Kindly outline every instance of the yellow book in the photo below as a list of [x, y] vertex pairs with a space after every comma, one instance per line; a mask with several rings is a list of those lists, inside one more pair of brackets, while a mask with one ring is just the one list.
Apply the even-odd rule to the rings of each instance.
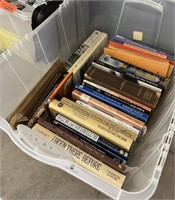
[[152, 58], [149, 56], [138, 54], [138, 53], [127, 50], [122, 49], [115, 47], [110, 46], [112, 45], [108, 45], [108, 47], [104, 48], [104, 53], [110, 55], [115, 58], [130, 64], [153, 73], [159, 75], [163, 77], [167, 77], [167, 75], [169, 68], [170, 65], [168, 60], [167, 60]]
[[83, 167], [91, 172], [95, 174], [106, 181], [116, 186], [121, 188], [125, 180], [126, 176], [113, 169], [95, 158], [67, 141], [64, 139], [58, 136], [44, 127], [38, 124], [35, 124], [35, 125], [32, 129], [45, 138], [57, 145], [70, 154], [73, 158], [75, 162], [75, 163]]
[[54, 116], [58, 113], [80, 125], [86, 128], [112, 143], [127, 151], [129, 151], [133, 143], [133, 140], [120, 132], [121, 131], [126, 132], [126, 129], [122, 127], [122, 130], [119, 131], [119, 129], [114, 122], [112, 122], [109, 120], [93, 112], [88, 109], [81, 106], [72, 101], [67, 99], [67, 103], [66, 104], [62, 102], [54, 99], [55, 100], [50, 101], [49, 108], [51, 112]]

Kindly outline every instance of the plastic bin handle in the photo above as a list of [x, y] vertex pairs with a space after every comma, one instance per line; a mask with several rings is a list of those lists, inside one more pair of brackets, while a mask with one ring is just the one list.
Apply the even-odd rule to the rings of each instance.
[[[74, 164], [72, 157], [67, 153], [62, 150], [61, 153], [61, 158], [57, 157], [57, 155], [51, 155], [51, 153], [50, 152], [54, 152], [56, 149], [58, 153], [61, 150], [55, 145], [54, 145], [48, 141], [38, 136], [37, 135], [37, 144], [35, 144], [35, 148], [32, 148], [25, 144], [29, 142], [27, 136], [31, 137], [31, 135], [35, 136], [35, 132], [34, 132], [30, 129], [27, 127], [23, 125], [19, 125], [21, 126], [18, 130], [14, 132], [6, 120], [1, 117], [0, 118], [0, 129], [7, 133], [11, 140], [24, 152], [28, 155], [37, 160], [44, 163], [55, 167], [71, 169], [69, 168]], [[46, 144], [43, 146], [50, 147], [52, 147], [49, 153], [49, 151], [44, 151], [44, 147], [42, 148], [41, 149], [41, 144]], [[25, 133], [20, 132], [22, 131], [25, 131]], [[35, 140], [36, 138], [36, 137], [34, 138]]]
[[142, 4], [147, 5], [161, 12], [162, 14], [163, 12], [163, 6], [162, 5], [151, 0], [125, 0], [124, 4], [125, 3], [128, 3], [133, 4], [138, 3]]

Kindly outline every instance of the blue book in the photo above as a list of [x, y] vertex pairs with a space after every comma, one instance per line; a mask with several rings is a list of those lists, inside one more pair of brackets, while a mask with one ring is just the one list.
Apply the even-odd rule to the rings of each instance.
[[111, 98], [107, 96], [106, 95], [94, 90], [89, 87], [82, 85], [78, 84], [74, 87], [78, 90], [95, 98], [103, 102], [109, 104], [107, 105], [113, 106], [113, 107], [126, 113], [144, 122], [148, 122], [147, 121], [150, 116], [137, 110], [116, 100]]

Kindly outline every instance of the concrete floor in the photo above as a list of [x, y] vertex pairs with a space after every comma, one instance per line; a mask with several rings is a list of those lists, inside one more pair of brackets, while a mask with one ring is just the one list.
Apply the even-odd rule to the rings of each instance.
[[[0, 170], [0, 197], [4, 200], [24, 200], [28, 199], [33, 200], [43, 200], [66, 199], [92, 199], [96, 200], [103, 199], [107, 200], [110, 199], [100, 192], [77, 179], [70, 175], [56, 168], [48, 166], [35, 160], [24, 153], [14, 145], [7, 135], [0, 132], [0, 143], [1, 141], [0, 156], [1, 161]], [[171, 152], [169, 152], [162, 175], [157, 189], [154, 195], [151, 199], [154, 200], [158, 199], [165, 200], [175, 199], [174, 190], [175, 192], [174, 183], [174, 154]]]

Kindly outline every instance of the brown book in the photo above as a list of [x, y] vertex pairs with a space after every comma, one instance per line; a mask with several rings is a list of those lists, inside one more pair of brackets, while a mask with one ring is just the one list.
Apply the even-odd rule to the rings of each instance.
[[31, 119], [34, 115], [40, 111], [40, 113], [45, 110], [39, 108], [47, 96], [54, 85], [55, 84], [59, 82], [62, 78], [62, 77], [65, 72], [65, 63], [60, 60], [58, 58], [46, 73], [36, 84], [31, 90], [17, 106], [14, 110], [7, 118], [7, 120], [15, 130], [17, 125], [23, 123], [27, 123], [29, 119]]
[[155, 108], [158, 102], [160, 97], [160, 93], [159, 92], [155, 92], [149, 89], [129, 81], [117, 76], [104, 71], [93, 66], [91, 66], [86, 72], [84, 75], [84, 77], [85, 79], [102, 86], [110, 90], [125, 96], [140, 103], [152, 108]]
[[114, 160], [106, 155], [105, 154], [94, 147], [88, 144], [81, 140], [79, 136], [74, 134], [70, 131], [62, 126], [56, 126], [56, 125], [49, 122], [42, 118], [39, 118], [37, 123], [43, 126], [57, 135], [61, 137], [74, 145], [79, 148], [86, 152], [95, 158], [109, 166], [118, 171], [124, 173], [125, 169], [125, 166], [118, 162], [119, 161]]

